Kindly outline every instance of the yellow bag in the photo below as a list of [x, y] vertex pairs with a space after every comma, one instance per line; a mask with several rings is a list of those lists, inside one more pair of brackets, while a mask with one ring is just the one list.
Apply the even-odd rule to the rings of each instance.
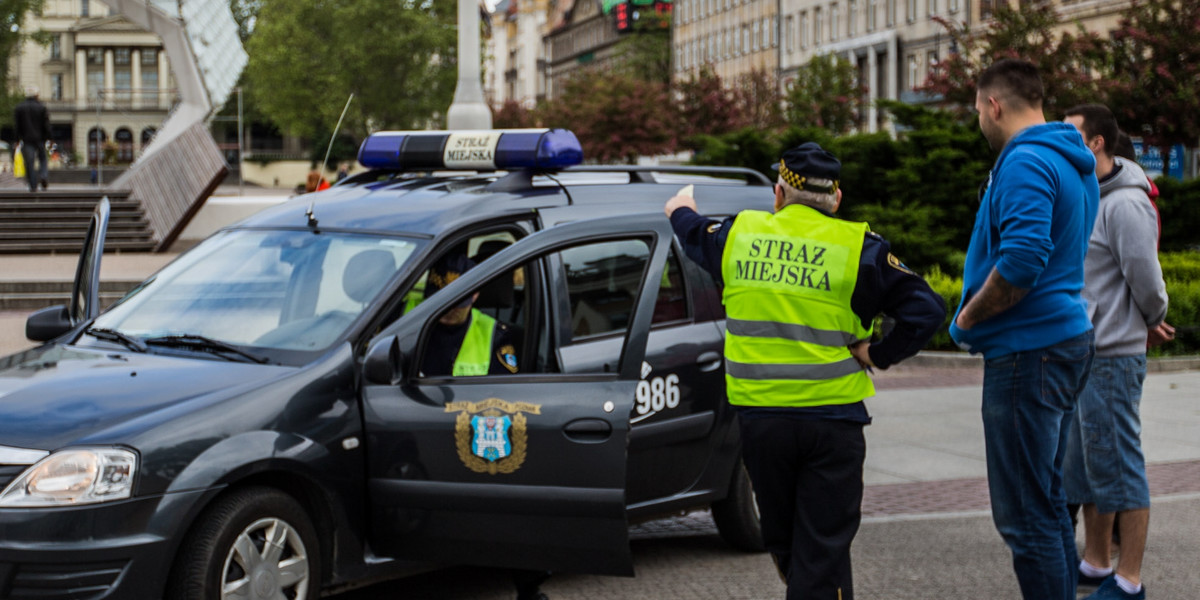
[[14, 152], [13, 171], [14, 176], [18, 178], [24, 177], [26, 173], [21, 145], [18, 145]]

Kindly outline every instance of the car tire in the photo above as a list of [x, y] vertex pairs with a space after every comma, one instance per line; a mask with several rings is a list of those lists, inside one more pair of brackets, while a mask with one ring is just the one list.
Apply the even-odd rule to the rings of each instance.
[[713, 503], [711, 507], [712, 515], [720, 536], [727, 543], [737, 549], [748, 552], [761, 552], [765, 551], [758, 509], [749, 476], [744, 466], [739, 459], [733, 476], [728, 496], [724, 499]]
[[[184, 541], [169, 580], [167, 597], [171, 600], [225, 600], [230, 598], [316, 600], [320, 592], [320, 550], [316, 532], [303, 508], [291, 497], [273, 488], [253, 487], [233, 492], [206, 509]], [[282, 548], [279, 552], [264, 555], [265, 541], [271, 539]]]

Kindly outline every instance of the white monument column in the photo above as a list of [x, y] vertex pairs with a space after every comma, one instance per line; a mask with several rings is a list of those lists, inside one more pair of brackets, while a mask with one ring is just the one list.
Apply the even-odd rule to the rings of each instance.
[[169, 69], [168, 60], [165, 52], [160, 50], [158, 53], [158, 101], [158, 105], [160, 109], [168, 108], [172, 99], [166, 92], [169, 88]]
[[114, 51], [110, 48], [104, 49], [104, 82], [102, 88], [105, 108], [113, 108], [114, 104], [115, 67], [114, 64]]
[[87, 67], [86, 50], [82, 48], [77, 48], [75, 54], [75, 94], [76, 108], [80, 110], [86, 110], [88, 106], [87, 71]]
[[453, 100], [447, 112], [447, 128], [452, 129], [466, 129], [483, 130], [492, 128], [491, 113], [484, 100], [481, 83], [480, 32], [479, 7], [476, 0], [458, 0], [458, 75], [457, 84]]
[[[141, 63], [141, 50], [134, 47], [131, 51], [131, 108], [136, 109], [141, 108], [142, 102]], [[135, 143], [140, 143], [140, 139], [135, 139]]]

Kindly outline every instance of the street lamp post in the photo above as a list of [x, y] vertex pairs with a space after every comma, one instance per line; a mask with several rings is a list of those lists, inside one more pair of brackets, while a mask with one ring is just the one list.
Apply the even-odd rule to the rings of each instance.
[[475, 0], [458, 0], [458, 78], [454, 97], [447, 114], [447, 125], [449, 129], [465, 129], [484, 130], [492, 128], [491, 113], [484, 100], [481, 82], [481, 69], [479, 7]]

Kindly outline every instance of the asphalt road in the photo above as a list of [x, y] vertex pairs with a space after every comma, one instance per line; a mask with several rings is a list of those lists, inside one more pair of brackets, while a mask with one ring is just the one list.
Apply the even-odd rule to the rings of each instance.
[[[1020, 593], [1010, 567], [1010, 555], [992, 525], [990, 515], [978, 511], [966, 513], [867, 519], [853, 545], [857, 599], [922, 600], [941, 598], [1020, 600]], [[636, 576], [631, 578], [563, 574], [552, 577], [541, 589], [553, 600], [734, 599], [760, 599], [783, 598], [784, 590], [766, 554], [747, 554], [732, 549], [721, 541], [705, 513], [658, 524], [660, 530], [632, 540]], [[1200, 493], [1155, 500], [1144, 572], [1148, 595], [1161, 600], [1193, 600], [1200, 597], [1200, 547], [1195, 540], [1200, 528]], [[453, 568], [389, 582], [333, 596], [333, 600], [511, 600], [516, 597], [506, 572], [492, 569]]]

